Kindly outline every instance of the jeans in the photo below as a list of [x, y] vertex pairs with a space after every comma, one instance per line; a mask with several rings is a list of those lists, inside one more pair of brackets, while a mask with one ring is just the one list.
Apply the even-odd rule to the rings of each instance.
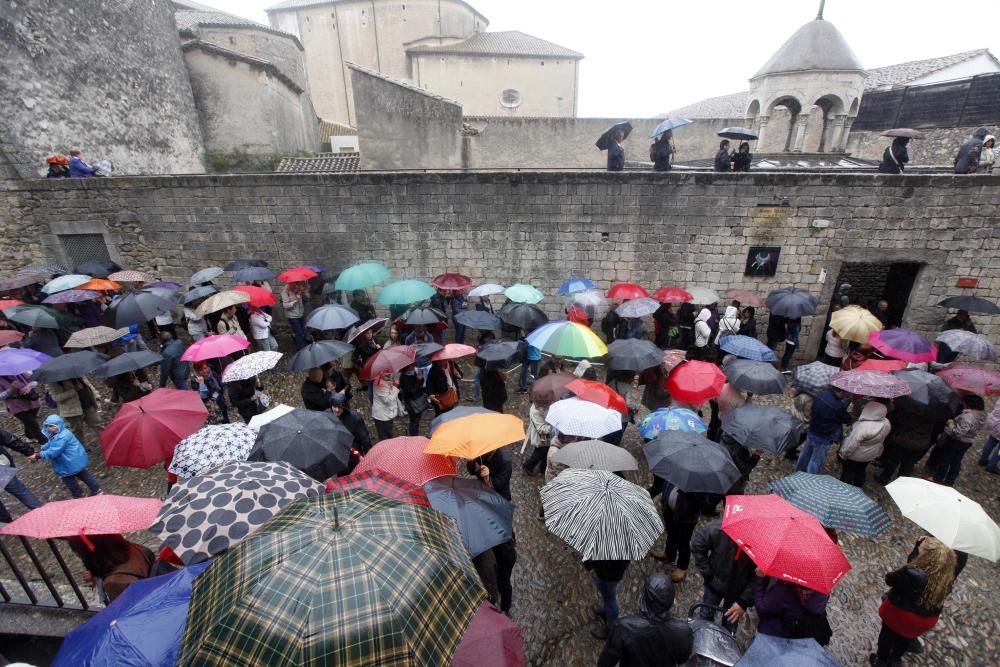
[[823, 443], [814, 439], [810, 434], [805, 442], [795, 467], [795, 471], [800, 472], [807, 472], [811, 474], [821, 474], [824, 467], [828, 451], [833, 443], [829, 442]]
[[375, 424], [378, 438], [378, 442], [393, 438], [393, 420], [373, 420]]
[[544, 472], [547, 462], [547, 458], [549, 450], [549, 446], [536, 446], [527, 460], [522, 465], [523, 470], [527, 472], [532, 472], [540, 465], [540, 472]]
[[961, 469], [962, 460], [967, 450], [971, 447], [971, 443], [950, 439], [946, 444], [938, 447], [939, 453], [937, 466], [933, 478], [936, 483], [952, 486], [957, 478]]
[[781, 361], [782, 370], [787, 370], [789, 363], [797, 348], [797, 344], [789, 343], [786, 339], [784, 350]]
[[[704, 604], [723, 608], [727, 611], [736, 600], [725, 597], [715, 591], [705, 584], [702, 602]], [[714, 622], [716, 611], [703, 607], [698, 610], [700, 618]], [[729, 621], [723, 613], [722, 620], [722, 626], [731, 632], [736, 632], [737, 624]]]
[[889, 446], [886, 451], [883, 469], [881, 473], [876, 478], [878, 482], [884, 485], [891, 482], [898, 466], [898, 474], [900, 477], [911, 476], [919, 460], [926, 454], [926, 450], [911, 450], [896, 446]]
[[37, 420], [38, 408], [33, 409], [17, 413], [13, 415], [22, 424], [26, 438], [33, 440], [41, 444], [45, 444], [47, 440], [42, 433]]
[[303, 318], [288, 318], [288, 320], [292, 329], [293, 340], [297, 350], [301, 350], [305, 346], [304, 323]]
[[477, 367], [476, 372], [474, 378], [474, 402], [479, 402], [481, 395], [481, 377], [482, 369]]
[[877, 642], [877, 665], [886, 665], [899, 664], [902, 658], [910, 644], [911, 640], [898, 634], [890, 628], [883, 621]]
[[502, 612], [509, 615], [512, 605], [513, 593], [511, 579], [513, 569], [517, 559], [516, 549], [512, 540], [496, 546], [493, 550], [497, 565], [497, 583], [500, 600], [500, 607]]
[[989, 436], [986, 441], [982, 450], [979, 461], [982, 464], [988, 465], [995, 468], [1000, 462], [1000, 441], [993, 436]]
[[529, 372], [532, 377], [537, 377], [538, 374], [540, 361], [538, 360], [534, 360], [528, 361], [526, 360], [522, 362], [519, 384], [519, 389], [526, 389], [528, 386], [528, 380]]
[[595, 577], [596, 586], [602, 598], [603, 614], [608, 630], [613, 627], [619, 616], [619, 607], [617, 599], [617, 590], [620, 582], [608, 581]]
[[465, 339], [466, 331], [466, 327], [458, 322], [454, 320], [455, 332], [455, 342], [459, 344], [463, 344]]
[[20, 501], [23, 505], [29, 509], [34, 509], [44, 504], [32, 493], [28, 487], [15, 476], [9, 481], [4, 490], [11, 494]]
[[663, 514], [667, 535], [665, 550], [665, 557], [668, 562], [676, 561], [676, 569], [685, 570], [689, 568], [691, 555], [690, 544], [696, 523], [688, 523], [673, 521], [673, 512], [664, 501]]
[[61, 477], [62, 481], [74, 498], [79, 498], [83, 497], [83, 493], [76, 479], [78, 479], [86, 484], [90, 491], [91, 496], [96, 495], [101, 492], [98, 482], [88, 470], [85, 468], [76, 474]]
[[419, 434], [421, 418], [423, 413], [412, 414], [408, 414], [408, 436], [418, 436]]
[[867, 468], [869, 462], [860, 462], [848, 460], [842, 460], [843, 467], [840, 479], [841, 481], [855, 486], [859, 488], [863, 488], [866, 480]]
[[253, 339], [259, 351], [279, 351], [278, 344], [272, 335], [267, 338], [259, 339]]

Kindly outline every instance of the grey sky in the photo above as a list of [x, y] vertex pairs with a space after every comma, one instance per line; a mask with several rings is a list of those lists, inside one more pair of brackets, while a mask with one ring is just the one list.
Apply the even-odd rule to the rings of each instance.
[[[519, 30], [584, 53], [586, 57], [581, 63], [579, 116], [637, 117], [650, 116], [709, 97], [748, 89], [747, 80], [798, 27], [815, 17], [819, 0], [760, 0], [755, 3], [738, 0], [614, 0], [610, 2], [581, 2], [577, 0], [468, 0], [491, 21], [490, 30]], [[1000, 56], [1000, 35], [994, 23], [997, 0], [828, 0], [824, 16], [838, 27], [867, 68], [985, 48]], [[199, 0], [205, 4], [267, 23], [264, 9], [278, 0]]]

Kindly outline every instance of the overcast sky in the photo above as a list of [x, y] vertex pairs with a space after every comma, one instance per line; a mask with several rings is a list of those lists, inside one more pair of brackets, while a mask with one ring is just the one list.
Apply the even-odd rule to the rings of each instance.
[[[747, 81], [796, 29], [816, 16], [819, 0], [763, 0], [753, 3], [742, 0], [615, 0], [608, 2], [581, 2], [577, 0], [468, 0], [491, 21], [490, 30], [519, 30], [583, 53], [586, 57], [581, 63], [579, 116], [599, 117], [639, 117], [652, 116], [712, 96], [747, 90]], [[828, 0], [824, 18], [834, 22], [867, 68], [985, 48], [1000, 56], [1000, 32], [995, 24], [998, 0]], [[204, 4], [266, 23], [264, 9], [278, 0], [200, 0]]]

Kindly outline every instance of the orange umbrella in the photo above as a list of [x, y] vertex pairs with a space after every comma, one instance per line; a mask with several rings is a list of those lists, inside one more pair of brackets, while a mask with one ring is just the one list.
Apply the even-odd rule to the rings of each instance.
[[523, 421], [515, 416], [496, 413], [483, 413], [472, 415], [447, 422], [440, 426], [433, 432], [432, 437], [425, 449], [425, 453], [452, 456], [471, 460], [512, 443], [524, 440], [525, 436]]
[[116, 291], [121, 289], [123, 287], [118, 283], [111, 280], [100, 278], [92, 278], [91, 280], [77, 287], [76, 289], [81, 289], [99, 291]]

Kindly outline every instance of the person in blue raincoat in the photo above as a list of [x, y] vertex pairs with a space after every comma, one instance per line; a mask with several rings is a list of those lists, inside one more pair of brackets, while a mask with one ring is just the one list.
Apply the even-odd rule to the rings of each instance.
[[69, 177], [76, 178], [86, 178], [93, 177], [96, 169], [84, 161], [79, 150], [70, 150], [69, 173]]
[[50, 461], [53, 470], [61, 479], [74, 498], [83, 497], [83, 492], [77, 480], [84, 482], [90, 490], [90, 496], [102, 493], [99, 484], [87, 468], [89, 461], [86, 449], [74, 434], [66, 427], [63, 419], [57, 415], [50, 415], [43, 421], [43, 432], [47, 439], [40, 453], [32, 455], [29, 460], [36, 461], [41, 459]]

